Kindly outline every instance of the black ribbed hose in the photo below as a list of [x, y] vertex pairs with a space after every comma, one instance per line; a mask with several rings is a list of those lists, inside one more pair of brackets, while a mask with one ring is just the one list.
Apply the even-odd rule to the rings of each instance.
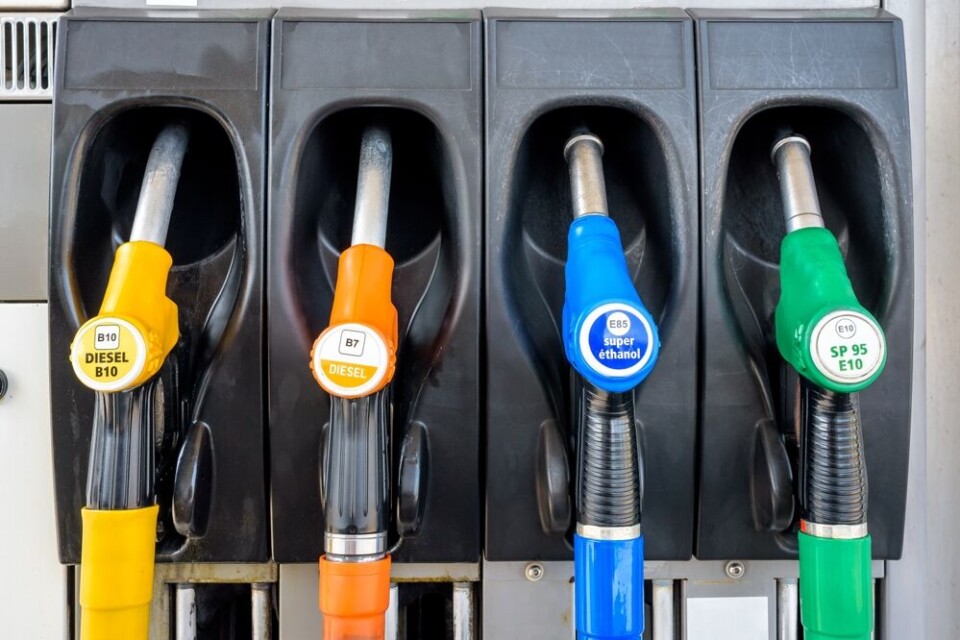
[[578, 524], [601, 527], [628, 527], [640, 524], [643, 491], [641, 461], [632, 392], [617, 393], [604, 391], [577, 376], [575, 392], [577, 405], [578, 449], [576, 504]]
[[840, 525], [857, 525], [867, 523], [868, 485], [859, 408], [858, 394], [840, 393], [824, 389], [804, 379], [802, 383], [802, 416], [800, 478], [800, 497], [803, 521], [819, 524]]
[[155, 375], [151, 380], [131, 390], [111, 393], [96, 392], [93, 430], [86, 490], [86, 507], [97, 510], [112, 510], [135, 509], [151, 506], [155, 503], [154, 489], [155, 473], [155, 438], [157, 417], [162, 414], [162, 406], [156, 406], [163, 398], [158, 392], [160, 377]]

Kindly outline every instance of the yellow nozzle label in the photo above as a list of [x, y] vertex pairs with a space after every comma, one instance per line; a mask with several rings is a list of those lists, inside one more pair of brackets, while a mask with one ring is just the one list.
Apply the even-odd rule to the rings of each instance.
[[317, 381], [328, 393], [341, 397], [359, 397], [376, 391], [384, 385], [389, 370], [390, 358], [386, 342], [375, 329], [359, 323], [345, 323], [328, 328], [319, 336], [313, 348], [311, 365]]
[[112, 392], [130, 388], [142, 374], [147, 361], [147, 348], [146, 341], [140, 330], [131, 323], [120, 318], [99, 316], [83, 326], [76, 336], [72, 346], [71, 359], [75, 374], [85, 386], [98, 391]]

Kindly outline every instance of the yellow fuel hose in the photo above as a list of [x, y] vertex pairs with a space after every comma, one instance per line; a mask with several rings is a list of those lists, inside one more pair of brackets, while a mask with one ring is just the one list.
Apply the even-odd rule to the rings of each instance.
[[80, 578], [81, 640], [146, 640], [148, 636], [150, 605], [152, 600], [156, 528], [159, 507], [154, 506], [139, 509], [119, 510], [82, 510], [83, 535]]

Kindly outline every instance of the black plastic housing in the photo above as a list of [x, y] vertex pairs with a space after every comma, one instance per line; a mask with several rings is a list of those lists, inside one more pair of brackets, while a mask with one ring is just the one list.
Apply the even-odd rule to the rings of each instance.
[[[909, 118], [901, 21], [883, 10], [844, 12], [696, 12], [700, 100], [702, 211], [702, 376], [700, 386], [700, 487], [697, 556], [703, 559], [744, 558], [768, 559], [796, 557], [796, 534], [788, 523], [795, 492], [784, 492], [784, 478], [796, 477], [798, 379], [778, 356], [773, 330], [773, 312], [779, 296], [779, 249], [785, 230], [777, 175], [769, 157], [773, 143], [786, 132], [804, 135], [812, 147], [812, 163], [826, 225], [838, 237], [858, 299], [879, 319], [887, 337], [888, 357], [885, 372], [860, 397], [870, 491], [869, 524], [875, 558], [899, 558], [902, 549], [910, 427], [913, 334], [913, 226]], [[785, 446], [777, 452], [769, 425], [775, 425]]]
[[[254, 562], [268, 560], [268, 537], [262, 357], [262, 275], [264, 214], [266, 94], [269, 14], [246, 12], [146, 11], [76, 10], [61, 18], [56, 63], [50, 242], [50, 340], [53, 441], [60, 558], [65, 564], [80, 562], [81, 522], [95, 395], [75, 379], [68, 359], [70, 343], [79, 325], [98, 311], [117, 246], [128, 239], [148, 153], [159, 130], [173, 120], [186, 120], [192, 129], [166, 244], [174, 260], [166, 292], [179, 306], [181, 340], [161, 374], [165, 390], [163, 440], [158, 459], [157, 492], [161, 507], [158, 559], [176, 561]], [[175, 530], [170, 508], [175, 490], [182, 534]], [[191, 443], [182, 457], [179, 450], [186, 439]]]
[[693, 550], [697, 356], [697, 159], [696, 100], [692, 22], [679, 10], [569, 12], [490, 10], [485, 12], [487, 49], [486, 310], [486, 557], [491, 560], [570, 559], [569, 531], [556, 531], [570, 515], [569, 504], [545, 493], [564, 488], [555, 460], [542, 460], [543, 455], [557, 456], [559, 439], [566, 440], [568, 462], [574, 460], [570, 370], [560, 338], [567, 233], [573, 216], [563, 146], [577, 127], [585, 126], [605, 144], [604, 166], [611, 216], [618, 223], [638, 292], [658, 323], [662, 344], [659, 361], [650, 377], [634, 391], [645, 462], [643, 521], [648, 559], [688, 559]]
[[[329, 415], [329, 399], [308, 370], [312, 343], [329, 322], [339, 252], [350, 244], [361, 133], [365, 125], [376, 121], [390, 129], [394, 153], [386, 248], [396, 262], [392, 296], [399, 313], [400, 342], [393, 386], [392, 468], [395, 497], [401, 465], [415, 451], [428, 452], [430, 461], [423, 485], [403, 487], [400, 529], [414, 531], [420, 505], [410, 503], [411, 495], [426, 501], [418, 534], [406, 540], [392, 558], [399, 562], [475, 562], [480, 554], [479, 328], [481, 220], [481, 25], [478, 12], [375, 12], [283, 10], [273, 20], [268, 326], [273, 554], [278, 562], [314, 562], [323, 552], [323, 526], [318, 478], [321, 431]], [[416, 445], [401, 456], [402, 445], [411, 428], [416, 430]]]

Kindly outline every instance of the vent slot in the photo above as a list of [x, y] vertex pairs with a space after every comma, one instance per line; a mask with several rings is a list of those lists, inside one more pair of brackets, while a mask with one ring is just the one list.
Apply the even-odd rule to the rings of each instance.
[[52, 97], [53, 73], [53, 62], [55, 58], [55, 50], [57, 23], [57, 15], [0, 15], [0, 101], [48, 99]]

